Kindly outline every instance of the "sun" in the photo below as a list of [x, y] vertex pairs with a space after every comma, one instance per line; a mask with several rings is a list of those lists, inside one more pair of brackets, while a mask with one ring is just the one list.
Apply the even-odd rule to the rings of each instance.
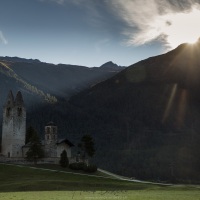
[[200, 9], [196, 7], [194, 7], [189, 11], [185, 13], [170, 14], [163, 16], [163, 20], [165, 20], [169, 23], [164, 27], [163, 28], [163, 34], [166, 35], [166, 41], [168, 46], [172, 48], [174, 48], [183, 43], [188, 43], [192, 44], [196, 42], [200, 36]]

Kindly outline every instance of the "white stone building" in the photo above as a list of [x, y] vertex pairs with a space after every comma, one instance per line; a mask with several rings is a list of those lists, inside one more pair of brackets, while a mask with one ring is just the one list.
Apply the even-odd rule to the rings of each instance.
[[9, 158], [12, 157], [22, 157], [22, 147], [25, 143], [26, 123], [26, 111], [24, 105], [23, 99], [21, 93], [22, 92], [18, 92], [15, 99], [14, 99], [12, 91], [10, 91], [8, 95], [7, 100], [3, 108], [3, 114], [2, 135], [2, 139], [1, 152], [4, 156]]
[[[72, 158], [71, 151], [71, 147], [75, 146], [66, 138], [62, 139], [58, 139], [58, 136], [57, 127], [53, 122], [49, 122], [45, 127], [45, 139], [41, 141], [41, 144], [44, 150], [46, 160], [51, 161], [55, 160], [58, 158], [60, 158], [60, 156], [63, 150], [66, 150], [68, 158], [71, 160]], [[22, 146], [22, 154], [24, 158], [26, 155], [26, 153], [29, 149], [31, 144], [29, 143], [27, 144]]]
[[[14, 159], [25, 158], [26, 154], [30, 147], [30, 144], [25, 144], [26, 128], [26, 111], [23, 99], [21, 92], [18, 92], [15, 99], [14, 98], [12, 91], [10, 91], [7, 98], [6, 102], [3, 108], [2, 136], [1, 155], [6, 158], [16, 158]], [[59, 139], [58, 134], [57, 127], [52, 121], [45, 126], [44, 140], [41, 143], [42, 147], [43, 147], [45, 152], [45, 156], [44, 160], [52, 161], [58, 161], [63, 150], [66, 150], [69, 160], [72, 160], [71, 149], [74, 146], [67, 138]]]

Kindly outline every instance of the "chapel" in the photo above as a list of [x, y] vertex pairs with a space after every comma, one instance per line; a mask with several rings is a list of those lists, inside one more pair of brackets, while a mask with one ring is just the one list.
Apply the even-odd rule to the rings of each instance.
[[[10, 90], [7, 97], [6, 101], [3, 107], [3, 114], [2, 131], [2, 135], [1, 156], [8, 158], [26, 158], [26, 153], [29, 149], [31, 145], [30, 143], [25, 144], [26, 130], [26, 110], [21, 91], [18, 91], [15, 98], [12, 91]], [[59, 138], [58, 128], [53, 122], [49, 122], [44, 128], [44, 140], [41, 140], [41, 146], [44, 150], [45, 154], [45, 158], [46, 158], [50, 161], [54, 161], [59, 158], [63, 150], [66, 150], [68, 158], [71, 159], [72, 157], [71, 153], [71, 149], [74, 145], [66, 138]]]

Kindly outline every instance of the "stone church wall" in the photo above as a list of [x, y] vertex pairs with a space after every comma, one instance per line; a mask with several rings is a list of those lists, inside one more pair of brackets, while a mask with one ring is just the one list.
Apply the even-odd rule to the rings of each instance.
[[23, 100], [20, 92], [18, 92], [15, 101], [12, 93], [11, 90], [8, 96], [6, 104], [4, 105], [3, 112], [2, 136], [2, 154], [7, 157], [22, 157], [22, 147], [25, 143], [26, 123], [26, 111], [24, 107]]

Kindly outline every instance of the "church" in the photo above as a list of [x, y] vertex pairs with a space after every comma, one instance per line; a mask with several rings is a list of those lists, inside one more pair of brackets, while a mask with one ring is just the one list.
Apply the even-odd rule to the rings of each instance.
[[[26, 111], [25, 106], [22, 95], [20, 91], [17, 92], [16, 98], [14, 98], [12, 91], [10, 91], [7, 98], [5, 105], [3, 107], [3, 112], [2, 135], [1, 156], [5, 158], [16, 159], [23, 159], [26, 157], [26, 153], [30, 147], [30, 143], [26, 144], [25, 145], [26, 129]], [[44, 128], [44, 140], [41, 141], [42, 148], [44, 149], [45, 154], [45, 158], [49, 162], [58, 162], [58, 161], [63, 150], [66, 150], [68, 157], [70, 161], [72, 160], [71, 149], [74, 145], [66, 138], [60, 139], [59, 138], [57, 127], [53, 122], [49, 122]]]

